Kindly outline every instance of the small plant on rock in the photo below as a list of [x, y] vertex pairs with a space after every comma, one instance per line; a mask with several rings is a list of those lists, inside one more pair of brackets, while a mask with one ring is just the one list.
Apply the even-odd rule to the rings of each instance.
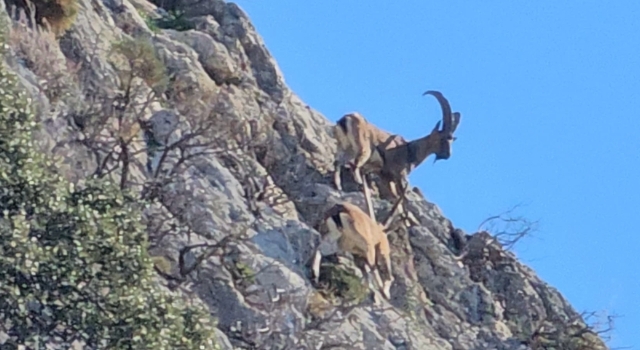
[[361, 274], [360, 276], [353, 270], [338, 264], [326, 264], [328, 266], [322, 265], [320, 275], [320, 283], [325, 286], [322, 291], [329, 300], [342, 299], [344, 302], [358, 304], [366, 300], [371, 291], [363, 281]]
[[188, 20], [183, 11], [177, 10], [172, 10], [174, 11], [169, 11], [167, 15], [155, 21], [158, 28], [165, 29], [173, 29], [179, 31], [184, 31], [194, 29], [194, 25]]

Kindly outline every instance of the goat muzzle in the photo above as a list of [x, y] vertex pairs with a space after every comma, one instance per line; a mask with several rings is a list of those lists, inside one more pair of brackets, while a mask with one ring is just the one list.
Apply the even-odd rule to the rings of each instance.
[[443, 138], [440, 141], [440, 146], [438, 152], [435, 153], [435, 159], [434, 163], [438, 160], [447, 160], [451, 155], [451, 150], [452, 146], [451, 143], [452, 143], [454, 139], [451, 135], [447, 135], [445, 134]]

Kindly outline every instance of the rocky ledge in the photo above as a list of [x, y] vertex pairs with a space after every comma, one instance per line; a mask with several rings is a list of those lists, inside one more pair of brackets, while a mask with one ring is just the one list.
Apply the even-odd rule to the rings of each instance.
[[[519, 261], [486, 231], [468, 234], [459, 229], [417, 191], [410, 192], [408, 208], [420, 224], [409, 227], [400, 225], [389, 233], [394, 279], [390, 300], [373, 304], [348, 258], [323, 264], [321, 285], [313, 284], [308, 265], [320, 237], [315, 225], [332, 199], [347, 200], [364, 208], [363, 196], [357, 191], [336, 192], [331, 181], [336, 143], [331, 132], [332, 122], [306, 104], [286, 86], [283, 75], [245, 13], [234, 3], [217, 0], [156, 0], [75, 0], [75, 12], [68, 20], [50, 19], [49, 29], [31, 26], [28, 18], [12, 8], [24, 2], [4, 0], [0, 15], [8, 26], [5, 65], [16, 74], [32, 98], [42, 127], [37, 139], [41, 151], [55, 159], [64, 177], [80, 185], [90, 175], [107, 176], [151, 201], [141, 219], [149, 232], [150, 251], [156, 261], [157, 283], [191, 298], [200, 299], [217, 322], [217, 336], [222, 349], [431, 349], [435, 350], [536, 349], [607, 349], [602, 341], [560, 294]], [[377, 199], [373, 203], [378, 216], [388, 212], [391, 203]]]

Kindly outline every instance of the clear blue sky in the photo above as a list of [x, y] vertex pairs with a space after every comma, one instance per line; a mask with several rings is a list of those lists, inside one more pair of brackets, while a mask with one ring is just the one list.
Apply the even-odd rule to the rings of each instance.
[[431, 157], [410, 176], [412, 185], [419, 186], [429, 200], [436, 203], [457, 226], [472, 234], [483, 219], [523, 201], [528, 204], [517, 212], [541, 223], [535, 236], [520, 242], [515, 252], [545, 280], [560, 291], [578, 311], [603, 310], [620, 315], [610, 346], [631, 346], [640, 350], [640, 232], [636, 231], [640, 213], [640, 1], [505, 1], [358, 1], [244, 0], [236, 2], [247, 12], [283, 72], [286, 82], [305, 102], [334, 122], [346, 112], [358, 111], [378, 126], [411, 139], [427, 134], [441, 115], [433, 97], [420, 95], [428, 89], [440, 89], [462, 115], [451, 159], [434, 164]]

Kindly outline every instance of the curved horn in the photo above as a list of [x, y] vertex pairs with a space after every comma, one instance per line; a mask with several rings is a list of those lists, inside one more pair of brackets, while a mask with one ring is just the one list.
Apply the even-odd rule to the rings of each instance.
[[440, 91], [430, 90], [423, 93], [423, 96], [429, 94], [434, 96], [438, 101], [441, 107], [443, 115], [442, 119], [443, 123], [442, 131], [448, 133], [452, 133], [453, 119], [450, 105], [448, 101]]
[[[453, 124], [451, 132], [454, 133], [457, 128], [460, 122], [461, 114], [458, 112], [454, 112], [452, 115]], [[455, 141], [455, 138], [454, 139]]]

